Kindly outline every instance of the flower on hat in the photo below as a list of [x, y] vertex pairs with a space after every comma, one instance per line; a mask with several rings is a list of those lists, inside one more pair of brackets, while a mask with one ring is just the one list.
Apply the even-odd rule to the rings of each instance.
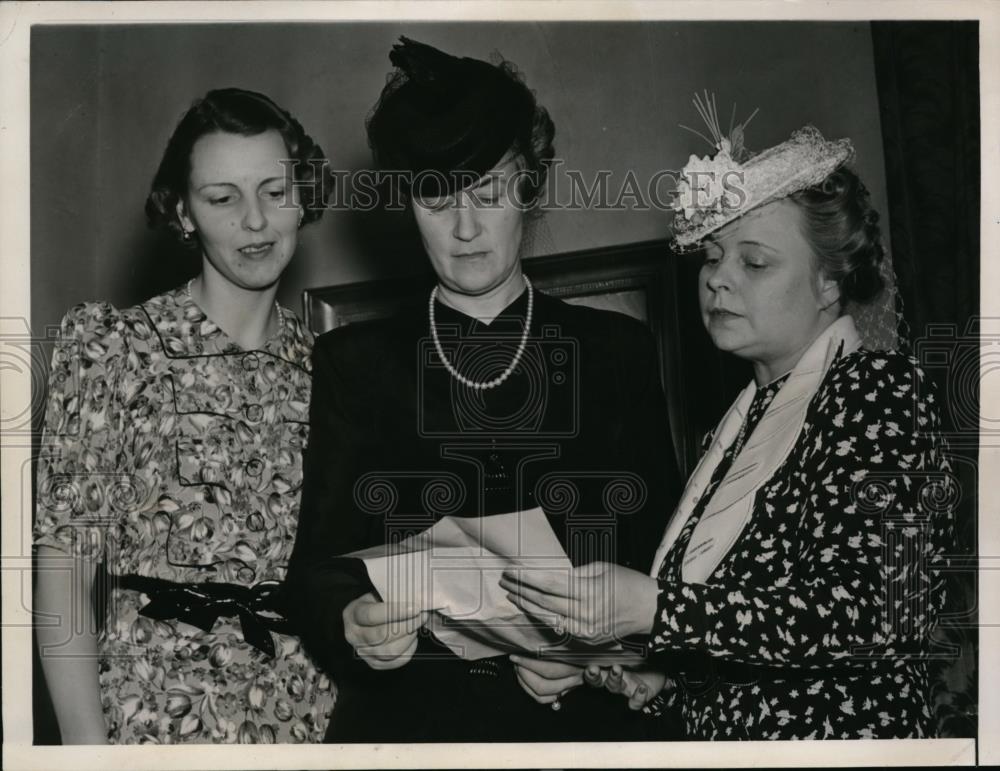
[[679, 175], [672, 207], [675, 213], [672, 226], [674, 247], [679, 250], [694, 247], [708, 235], [753, 209], [819, 183], [839, 166], [851, 160], [854, 150], [849, 139], [827, 141], [815, 127], [808, 125], [794, 132], [789, 140], [757, 154], [751, 154], [744, 145], [744, 129], [757, 112], [736, 126], [731, 119], [729, 136], [724, 136], [720, 130], [714, 96], [705, 92], [704, 98], [696, 95], [693, 103], [707, 126], [712, 138], [686, 126], [680, 126], [703, 138], [717, 149], [715, 156], [691, 156]]
[[717, 151], [714, 156], [707, 155], [701, 158], [692, 154], [680, 174], [672, 207], [677, 212], [682, 213], [685, 220], [700, 225], [707, 217], [740, 207], [742, 200], [730, 185], [734, 179], [743, 180], [743, 169], [740, 161], [749, 154], [743, 142], [745, 128], [756, 114], [757, 109], [742, 123], [734, 125], [736, 109], [734, 104], [728, 136], [722, 133], [719, 121], [715, 95], [705, 91], [703, 96], [696, 94], [693, 100], [693, 104], [710, 132], [711, 138], [687, 126], [680, 126], [705, 140]]
[[706, 212], [718, 212], [739, 206], [739, 198], [724, 183], [733, 175], [741, 175], [741, 166], [731, 157], [731, 143], [726, 139], [722, 139], [719, 144], [719, 149], [714, 157], [706, 155], [702, 159], [692, 154], [681, 173], [672, 207], [675, 211], [682, 212], [684, 217], [690, 220], [696, 217], [703, 218]]

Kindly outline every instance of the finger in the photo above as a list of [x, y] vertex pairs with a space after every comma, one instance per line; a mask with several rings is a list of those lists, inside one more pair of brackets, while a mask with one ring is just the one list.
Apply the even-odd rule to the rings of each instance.
[[387, 616], [386, 620], [389, 622], [398, 621], [400, 622], [412, 620], [419, 620], [426, 611], [418, 604], [413, 602], [386, 602]]
[[647, 704], [651, 697], [648, 689], [646, 685], [639, 685], [631, 697], [629, 698], [628, 705], [631, 710], [636, 711], [640, 710]]
[[384, 661], [388, 661], [399, 657], [405, 653], [410, 647], [416, 644], [417, 639], [414, 635], [397, 638], [394, 638], [386, 642], [372, 645], [362, 645], [357, 649], [359, 654], [364, 657]]
[[388, 646], [398, 646], [403, 640], [407, 644], [415, 637], [420, 628], [419, 619], [413, 619], [400, 625], [396, 622], [372, 627], [366, 627], [360, 626], [352, 628], [349, 637], [354, 639], [353, 646], [370, 648]]
[[371, 668], [377, 670], [389, 670], [398, 668], [409, 662], [416, 650], [418, 644], [418, 640], [415, 636], [410, 645], [398, 656], [388, 659], [376, 657], [364, 657]]
[[622, 676], [621, 668], [613, 667], [605, 682], [605, 687], [612, 693], [620, 694], [624, 692], [625, 686], [624, 680]]
[[587, 684], [593, 687], [602, 687], [604, 684], [608, 673], [600, 667], [595, 665], [587, 666], [587, 668], [584, 673], [584, 679]]
[[561, 693], [582, 684], [582, 676], [578, 674], [570, 677], [558, 678], [543, 678], [527, 669], [517, 671], [522, 680], [529, 685], [534, 693], [545, 696], [558, 697]]
[[421, 617], [422, 610], [413, 603], [393, 602], [375, 602], [360, 603], [355, 610], [354, 617], [356, 622], [364, 626], [376, 626], [394, 622], [402, 622]]
[[363, 646], [368, 647], [385, 645], [415, 635], [422, 625], [420, 616], [402, 621], [394, 621], [374, 626], [364, 626], [353, 624], [345, 625], [345, 637], [353, 647]]
[[376, 623], [384, 623], [386, 613], [386, 609], [384, 603], [376, 602], [362, 602], [354, 606], [351, 615], [350, 620], [355, 624], [362, 626], [370, 626]]
[[501, 583], [513, 584], [517, 587], [531, 588], [539, 592], [566, 599], [571, 595], [571, 589], [570, 572], [566, 570], [550, 570], [520, 567], [521, 568], [509, 568], [504, 571]]
[[386, 603], [376, 602], [359, 604], [355, 609], [354, 617], [356, 622], [363, 626], [375, 626], [382, 625], [392, 622], [402, 622], [420, 618], [422, 611], [411, 603]]
[[576, 676], [581, 674], [581, 668], [573, 665], [555, 661], [526, 657], [515, 654], [510, 656], [510, 660], [516, 665], [533, 672], [543, 678], [552, 679]]
[[548, 627], [556, 628], [565, 622], [565, 615], [558, 612], [540, 605], [522, 596], [514, 595], [508, 595], [508, 599], [517, 607], [527, 614]]
[[622, 694], [630, 699], [635, 693], [638, 688], [644, 684], [642, 680], [636, 677], [630, 671], [625, 671], [622, 676], [623, 686]]
[[405, 636], [415, 632], [426, 622], [421, 613], [402, 619], [390, 619], [382, 623], [369, 625], [361, 624], [356, 625], [358, 634], [369, 644], [376, 644], [397, 637]]
[[558, 695], [543, 695], [536, 692], [532, 686], [522, 676], [520, 671], [517, 671], [517, 680], [525, 691], [536, 701], [543, 704], [550, 704], [558, 699]]
[[557, 662], [539, 660], [513, 655], [511, 659], [515, 666], [515, 671], [530, 681], [537, 692], [549, 694], [558, 688], [563, 688], [582, 683], [583, 670], [578, 667]]
[[510, 567], [504, 571], [501, 580], [518, 585], [531, 587], [544, 592], [566, 597], [570, 586], [570, 571], [562, 569], [556, 570], [550, 570], [534, 567]]
[[371, 658], [385, 661], [393, 659], [405, 654], [405, 652], [418, 643], [417, 634], [409, 634], [392, 638], [386, 641], [373, 644], [362, 644], [358, 649], [359, 653]]
[[542, 590], [523, 584], [515, 584], [501, 581], [501, 585], [508, 593], [508, 597], [521, 597], [541, 607], [548, 609], [555, 613], [564, 613], [571, 601], [565, 597]]
[[377, 602], [372, 594], [368, 593], [349, 602], [344, 608], [341, 614], [345, 630], [345, 638], [354, 646], [356, 642], [352, 637], [352, 630], [357, 627], [356, 618], [359, 612], [360, 607]]

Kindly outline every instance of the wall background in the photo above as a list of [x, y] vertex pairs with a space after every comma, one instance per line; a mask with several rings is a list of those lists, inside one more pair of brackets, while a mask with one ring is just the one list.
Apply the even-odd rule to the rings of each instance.
[[[611, 191], [616, 191], [631, 169], [643, 185], [658, 170], [682, 167], [690, 153], [706, 154], [709, 146], [676, 124], [702, 127], [690, 100], [694, 91], [715, 91], [724, 126], [735, 100], [738, 120], [761, 108], [748, 131], [747, 145], [756, 150], [784, 140], [792, 130], [810, 121], [829, 137], [851, 136], [858, 152], [856, 165], [880, 211], [886, 212], [884, 164], [869, 23], [698, 22], [574, 23], [382, 23], [36, 26], [31, 33], [31, 271], [32, 328], [39, 335], [76, 302], [105, 298], [121, 308], [180, 283], [196, 272], [195, 262], [145, 227], [143, 204], [167, 138], [191, 100], [212, 88], [233, 85], [265, 92], [296, 116], [324, 148], [335, 168], [356, 169], [370, 163], [363, 123], [389, 72], [388, 50], [401, 33], [456, 54], [488, 58], [496, 51], [515, 63], [555, 120], [557, 154], [589, 180], [600, 168], [612, 171]], [[400, 221], [336, 210], [305, 232], [299, 255], [283, 281], [279, 299], [299, 311], [303, 288], [415, 273], [424, 269], [419, 250]], [[665, 237], [668, 218], [662, 211], [551, 211], [534, 252], [549, 253]]]

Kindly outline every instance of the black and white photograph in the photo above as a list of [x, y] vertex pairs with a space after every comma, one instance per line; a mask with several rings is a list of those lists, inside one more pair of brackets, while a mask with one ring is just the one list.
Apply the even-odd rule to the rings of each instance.
[[996, 317], [989, 284], [998, 241], [998, 8], [988, 3], [831, 4], [545, 3], [13, 3], [1, 6], [3, 231], [0, 350], [3, 407], [4, 765], [11, 768], [652, 767], [723, 765], [975, 765], [998, 761], [995, 551], [990, 365]]

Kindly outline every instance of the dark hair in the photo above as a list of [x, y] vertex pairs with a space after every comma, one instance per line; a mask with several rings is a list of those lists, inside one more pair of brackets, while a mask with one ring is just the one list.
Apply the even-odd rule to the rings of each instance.
[[885, 255], [882, 244], [877, 211], [872, 207], [868, 190], [854, 172], [842, 166], [831, 173], [819, 184], [795, 193], [790, 196], [803, 212], [804, 234], [818, 259], [819, 267], [824, 275], [838, 283], [842, 307], [851, 302], [864, 304], [876, 298], [886, 285], [879, 270]]
[[[512, 63], [502, 60], [497, 66], [477, 59], [455, 57], [430, 46], [402, 37], [389, 55], [395, 67], [366, 123], [370, 148], [380, 168], [398, 173], [391, 181], [405, 195], [438, 195], [461, 189], [490, 170], [510, 152], [519, 158], [524, 171], [519, 199], [526, 207], [534, 206], [545, 183], [548, 166], [554, 156], [554, 124]], [[415, 178], [420, 182], [418, 189], [410, 188]]]
[[195, 243], [183, 239], [183, 230], [176, 211], [177, 203], [186, 195], [191, 168], [190, 160], [194, 145], [203, 136], [214, 133], [229, 133], [253, 137], [269, 130], [277, 130], [284, 141], [290, 160], [295, 161], [294, 179], [303, 211], [302, 225], [318, 220], [322, 216], [332, 180], [322, 149], [305, 131], [296, 119], [263, 94], [236, 88], [211, 90], [203, 97], [195, 101], [181, 119], [171, 136], [155, 176], [145, 206], [147, 219], [151, 227], [164, 227], [170, 230], [184, 243]]

